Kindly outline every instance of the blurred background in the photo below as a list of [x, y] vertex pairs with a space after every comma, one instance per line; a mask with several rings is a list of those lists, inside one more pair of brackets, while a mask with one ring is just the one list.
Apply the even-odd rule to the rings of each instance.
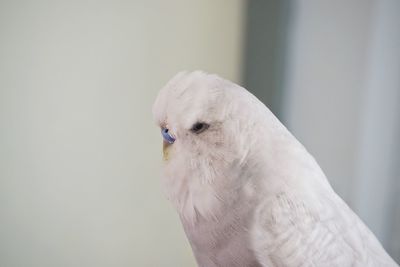
[[400, 0], [350, 0], [331, 1], [309, 0], [267, 0], [73, 1], [12, 1], [0, 0], [0, 266], [196, 266], [176, 212], [163, 196], [159, 180], [161, 161], [161, 137], [152, 120], [151, 107], [159, 89], [178, 71], [200, 69], [221, 75], [246, 87], [270, 107], [273, 111], [317, 159], [334, 188], [368, 225], [395, 260], [400, 261], [400, 59]]

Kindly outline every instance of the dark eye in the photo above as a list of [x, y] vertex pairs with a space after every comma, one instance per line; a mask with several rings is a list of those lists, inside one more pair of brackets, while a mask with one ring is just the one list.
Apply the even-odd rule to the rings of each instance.
[[192, 132], [198, 134], [204, 131], [209, 128], [209, 124], [201, 122], [198, 122], [194, 124], [191, 129]]

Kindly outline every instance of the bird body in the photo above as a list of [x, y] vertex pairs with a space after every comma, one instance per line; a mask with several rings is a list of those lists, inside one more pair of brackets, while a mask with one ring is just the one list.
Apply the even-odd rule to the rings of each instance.
[[222, 78], [199, 71], [178, 73], [160, 92], [153, 107], [154, 116], [168, 142], [164, 141], [164, 163], [163, 182], [166, 194], [177, 210], [199, 266], [205, 267], [222, 266], [238, 267], [283, 266], [398, 266], [385, 251], [373, 234], [334, 191], [316, 161], [279, 121], [266, 106], [244, 88]]

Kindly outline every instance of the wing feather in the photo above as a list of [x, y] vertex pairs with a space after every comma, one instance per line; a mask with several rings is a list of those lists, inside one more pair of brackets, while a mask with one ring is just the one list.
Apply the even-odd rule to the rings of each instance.
[[[333, 193], [331, 197], [313, 197], [309, 195], [281, 192], [263, 202], [256, 210], [255, 223], [252, 229], [252, 240], [257, 257], [263, 266], [285, 266], [289, 267], [306, 266], [364, 266], [398, 266], [387, 254], [375, 237], [361, 221], [340, 198]], [[327, 191], [328, 195], [332, 193]]]

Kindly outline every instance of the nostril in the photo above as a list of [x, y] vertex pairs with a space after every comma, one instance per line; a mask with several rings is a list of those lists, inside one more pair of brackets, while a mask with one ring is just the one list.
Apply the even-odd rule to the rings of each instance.
[[164, 140], [170, 144], [174, 143], [175, 139], [169, 132], [169, 129], [167, 128], [162, 128], [161, 133], [162, 131], [162, 135], [164, 139]]

